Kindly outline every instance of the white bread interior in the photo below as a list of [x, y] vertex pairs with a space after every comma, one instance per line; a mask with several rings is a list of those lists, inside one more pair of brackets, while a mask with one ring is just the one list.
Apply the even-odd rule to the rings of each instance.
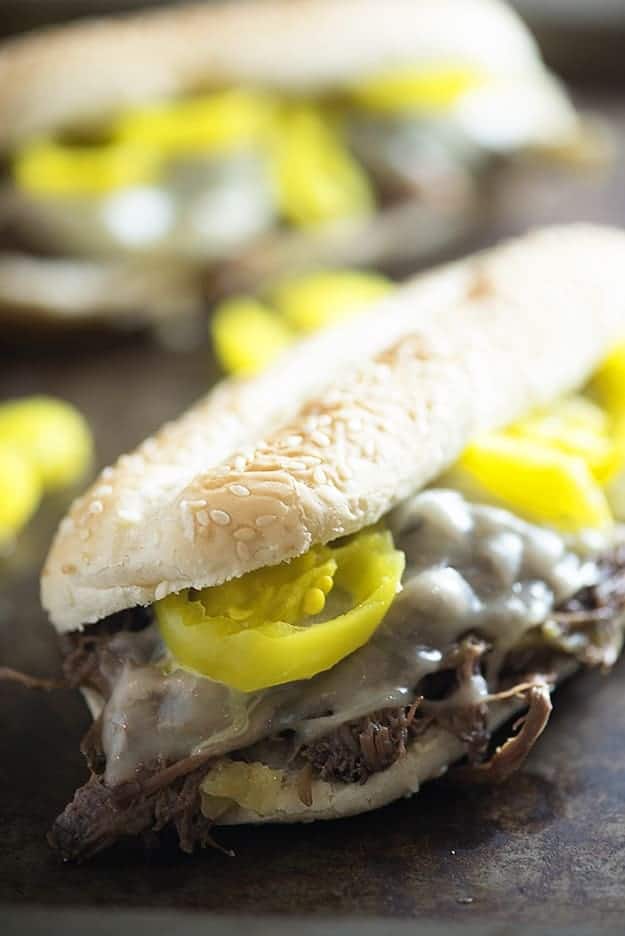
[[392, 66], [439, 60], [472, 63], [491, 73], [545, 77], [547, 96], [554, 94], [554, 117], [569, 110], [554, 82], [551, 90], [534, 42], [516, 14], [495, 0], [276, 0], [193, 5], [68, 25], [10, 41], [0, 51], [0, 147], [12, 146], [22, 139], [64, 126], [103, 118], [123, 108], [212, 86], [233, 83], [307, 92], [335, 86]]
[[614, 229], [577, 225], [540, 230], [496, 249], [411, 280], [368, 313], [315, 336], [286, 353], [272, 370], [250, 381], [224, 381], [190, 411], [102, 473], [61, 524], [42, 574], [42, 601], [58, 631], [74, 630], [126, 607], [148, 603], [188, 587], [203, 588], [298, 555], [317, 542], [325, 542], [368, 525], [447, 468], [477, 433], [501, 425], [583, 383], [614, 342], [625, 335], [625, 233]]

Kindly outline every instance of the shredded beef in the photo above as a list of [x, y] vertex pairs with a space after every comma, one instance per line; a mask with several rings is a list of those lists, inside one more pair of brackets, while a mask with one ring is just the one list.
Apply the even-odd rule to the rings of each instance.
[[418, 701], [410, 706], [384, 710], [342, 725], [334, 731], [302, 749], [301, 753], [324, 780], [364, 783], [371, 774], [387, 768], [405, 752], [408, 739], [422, 733], [432, 719], [417, 716]]
[[549, 686], [544, 682], [537, 682], [529, 687], [514, 687], [510, 692], [499, 695], [521, 694], [525, 696], [529, 707], [527, 712], [513, 725], [513, 730], [520, 728], [517, 734], [507, 739], [504, 744], [497, 749], [488, 761], [478, 764], [470, 763], [454, 769], [454, 778], [473, 783], [502, 783], [521, 767], [547, 723], [552, 709]]
[[[484, 703], [450, 706], [440, 696], [440, 686], [445, 685], [445, 697], [449, 695], [479, 671], [481, 658], [488, 647], [484, 642], [470, 635], [450, 647], [442, 663], [441, 677], [445, 673], [445, 679], [436, 682], [436, 700], [425, 699], [425, 694], [419, 694], [416, 702], [409, 706], [387, 709], [344, 724], [301, 750], [301, 755], [312, 764], [313, 768], [324, 780], [363, 783], [373, 774], [389, 767], [405, 753], [408, 739], [422, 735], [434, 721], [462, 739], [472, 760], [479, 758], [485, 750], [488, 742], [487, 721], [487, 707]], [[432, 685], [430, 680], [416, 690], [420, 693]]]
[[[297, 780], [301, 802], [310, 803], [313, 772], [328, 781], [364, 783], [374, 773], [387, 769], [405, 753], [409, 740], [421, 735], [436, 723], [464, 741], [469, 763], [455, 772], [458, 777], [477, 782], [499, 782], [519, 767], [547, 722], [551, 707], [547, 677], [530, 676], [531, 681], [519, 685], [521, 674], [550, 673], [556, 660], [573, 655], [585, 665], [612, 665], [622, 645], [622, 615], [625, 610], [625, 544], [601, 561], [599, 582], [576, 593], [556, 609], [552, 617], [560, 631], [549, 645], [544, 638], [509, 653], [500, 672], [499, 688], [512, 687], [475, 703], [461, 704], [453, 701], [453, 693], [481, 670], [482, 660], [489, 648], [480, 638], [469, 635], [448, 649], [439, 671], [426, 677], [416, 689], [416, 700], [412, 705], [382, 710], [345, 724], [299, 750], [299, 757], [304, 763]], [[191, 852], [196, 845], [212, 844], [209, 821], [201, 814], [199, 786], [208, 768], [206, 761], [196, 756], [146, 771], [142, 778], [115, 788], [107, 787], [99, 774], [105, 767], [100, 738], [100, 726], [97, 720], [85, 737], [81, 747], [93, 772], [90, 781], [79, 789], [49, 834], [49, 842], [67, 859], [84, 860], [124, 836], [155, 834], [167, 826], [175, 827], [182, 850]], [[112, 617], [66, 639], [65, 677], [69, 685], [93, 687], [106, 698], [110, 692], [111, 641], [121, 632], [143, 630], [151, 621], [149, 610], [137, 609]], [[487, 723], [488, 703], [519, 692], [526, 695], [529, 712], [514, 725], [521, 729], [484, 762], [489, 738]]]
[[63, 675], [68, 685], [73, 688], [93, 688], [106, 699], [110, 693], [110, 681], [107, 674], [111, 661], [110, 645], [112, 638], [124, 632], [135, 632], [145, 629], [152, 621], [152, 613], [150, 608], [137, 607], [120, 612], [91, 625], [83, 631], [62, 635], [61, 639], [61, 649], [63, 653]]
[[584, 665], [610, 668], [616, 661], [622, 648], [623, 640], [622, 616], [625, 612], [625, 542], [599, 561], [599, 578], [597, 583], [582, 589], [558, 607], [553, 615], [552, 625], [557, 629], [551, 641], [564, 652], [574, 656]]
[[191, 853], [197, 845], [212, 844], [209, 821], [201, 814], [199, 786], [207, 769], [204, 765], [164, 786], [154, 785], [156, 790], [149, 790], [149, 780], [159, 776], [160, 771], [154, 771], [129, 797], [127, 788], [109, 788], [101, 778], [94, 774], [87, 783], [77, 790], [73, 800], [55, 822], [48, 836], [49, 844], [59, 851], [65, 860], [85, 860], [123, 837], [158, 832], [171, 825], [175, 828], [181, 850]]

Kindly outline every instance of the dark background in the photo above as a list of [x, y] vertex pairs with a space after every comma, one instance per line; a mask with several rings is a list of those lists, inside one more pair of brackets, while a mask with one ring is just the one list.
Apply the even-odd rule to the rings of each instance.
[[[446, 781], [428, 786], [416, 797], [363, 817], [309, 826], [253, 828], [223, 831], [219, 840], [238, 854], [233, 860], [214, 850], [189, 858], [169, 847], [147, 854], [139, 843], [118, 846], [85, 867], [65, 866], [47, 849], [44, 832], [85, 774], [77, 743], [89, 720], [79, 695], [68, 692], [42, 694], [0, 684], [0, 904], [24, 910], [34, 905], [90, 909], [91, 916], [8, 916], [15, 931], [80, 932], [95, 926], [126, 932], [136, 928], [131, 919], [101, 914], [105, 907], [165, 908], [228, 913], [398, 917], [478, 924], [611, 924], [619, 928], [625, 912], [625, 661], [607, 679], [596, 673], [580, 676], [558, 691], [554, 716], [523, 771], [502, 787], [492, 790], [466, 789]], [[99, 464], [107, 463], [203, 393], [218, 375], [203, 328], [186, 352], [170, 351], [150, 335], [46, 334], [30, 329], [0, 336], [0, 397], [42, 392], [57, 394], [77, 404], [89, 419], [96, 438]], [[594, 25], [593, 30], [608, 36], [604, 60], [592, 58], [589, 38], [583, 62], [576, 56], [554, 19], [542, 32], [547, 50], [557, 35], [555, 59], [572, 76], [579, 105], [602, 115], [612, 129], [616, 156], [610, 169], [559, 174], [536, 169], [506, 185], [486, 230], [464, 247], [486, 245], [501, 235], [519, 232], [531, 225], [556, 220], [625, 221], [625, 173], [622, 156], [625, 133], [625, 99], [614, 80], [600, 81], [618, 67], [607, 51], [619, 28]], [[54, 638], [38, 605], [38, 572], [53, 529], [67, 505], [67, 498], [48, 502], [21, 537], [17, 551], [0, 566], [0, 660], [43, 676], [57, 674], [59, 661]], [[21, 24], [55, 20], [79, 3], [0, 2], [0, 29], [11, 33]], [[619, 78], [624, 67], [625, 42], [621, 33]], [[182, 917], [173, 917], [170, 930], [180, 927]], [[574, 17], [569, 20], [567, 34], [577, 29]], [[263, 934], [275, 925], [256, 923]], [[93, 2], [91, 11], [113, 5]], [[205, 925], [220, 929], [211, 916]]]

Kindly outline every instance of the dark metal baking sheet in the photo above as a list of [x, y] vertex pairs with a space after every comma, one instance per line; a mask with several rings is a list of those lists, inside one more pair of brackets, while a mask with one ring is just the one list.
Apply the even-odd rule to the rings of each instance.
[[[123, 934], [150, 928], [125, 913], [133, 908], [248, 915], [289, 914], [309, 921], [324, 917], [412, 918], [513, 933], [515, 926], [621, 925], [625, 908], [625, 662], [608, 678], [595, 673], [572, 680], [558, 692], [554, 717], [524, 769], [506, 785], [492, 790], [459, 787], [446, 780], [426, 787], [419, 796], [363, 817], [309, 826], [253, 828], [224, 831], [219, 838], [237, 853], [234, 859], [212, 850], [189, 858], [169, 846], [147, 853], [139, 843], [121, 845], [83, 866], [63, 865], [45, 844], [45, 830], [85, 774], [77, 743], [89, 720], [80, 696], [66, 691], [44, 694], [0, 684], [0, 928], [72, 933], [112, 925]], [[131, 446], [205, 390], [216, 373], [205, 343], [186, 353], [163, 350], [144, 336], [106, 341], [87, 336], [58, 348], [37, 343], [34, 332], [27, 346], [4, 348], [0, 373], [0, 396], [47, 391], [72, 399], [87, 413], [96, 434], [100, 464]], [[62, 501], [49, 502], [21, 538], [18, 550], [0, 568], [0, 658], [8, 664], [45, 675], [55, 674], [59, 663], [54, 639], [39, 608], [37, 574], [52, 530], [65, 506]], [[619, 161], [614, 171], [595, 175], [579, 174], [559, 183], [538, 176], [509, 188], [505, 214], [483, 240], [552, 218], [625, 221], [625, 173]], [[206, 932], [223, 933], [223, 917], [203, 918]], [[239, 919], [240, 929], [263, 934], [267, 930]], [[180, 914], [171, 927], [194, 926], [192, 919]], [[290, 931], [308, 932], [305, 924], [290, 920]], [[613, 101], [609, 109], [617, 118], [625, 108]], [[33, 915], [33, 907], [54, 908]]]

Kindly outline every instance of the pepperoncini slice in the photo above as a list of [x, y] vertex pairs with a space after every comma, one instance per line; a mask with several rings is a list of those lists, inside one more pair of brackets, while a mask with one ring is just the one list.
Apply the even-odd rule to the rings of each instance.
[[380, 113], [415, 112], [433, 112], [447, 110], [464, 94], [484, 83], [485, 75], [473, 66], [460, 64], [440, 64], [399, 67], [371, 77], [351, 87], [350, 96], [354, 103], [365, 109]]
[[[357, 534], [343, 546], [313, 546], [307, 553], [287, 563], [255, 571], [217, 587], [205, 589], [192, 598], [188, 592], [166, 597], [155, 604], [157, 621], [164, 641], [177, 662], [240, 691], [250, 692], [296, 680], [307, 679], [328, 668], [368, 641], [382, 620], [399, 588], [405, 561], [404, 554], [395, 549], [390, 532], [370, 529]], [[323, 610], [328, 596], [341, 612], [325, 620], [314, 621]]]
[[292, 327], [301, 332], [312, 332], [360, 312], [368, 305], [391, 291], [393, 285], [385, 276], [349, 270], [336, 270], [311, 273], [288, 279], [277, 285], [271, 292], [270, 297], [278, 310]]
[[47, 196], [74, 196], [101, 195], [123, 187], [148, 183], [156, 177], [160, 169], [161, 159], [158, 152], [143, 145], [123, 145], [116, 142], [90, 146], [67, 145], [49, 140], [38, 140], [28, 144], [19, 151], [14, 160], [13, 167], [14, 178], [20, 187], [33, 194]]
[[36, 470], [27, 457], [11, 445], [0, 442], [0, 546], [9, 544], [35, 511], [41, 498], [41, 483]]
[[589, 384], [589, 391], [614, 419], [621, 419], [625, 422], [625, 341], [615, 347], [595, 373]]
[[114, 135], [119, 141], [151, 147], [165, 154], [185, 153], [225, 153], [255, 144], [265, 138], [272, 124], [276, 105], [269, 95], [235, 88], [199, 97], [165, 103], [130, 111], [120, 116], [113, 128]]
[[593, 475], [598, 481], [603, 482], [610, 478], [619, 467], [621, 457], [613, 436], [611, 421], [607, 413], [600, 407], [582, 396], [571, 396], [538, 413], [533, 414], [509, 427], [508, 434], [532, 440], [549, 446], [564, 453], [581, 457], [585, 461]]
[[595, 373], [588, 386], [589, 393], [604, 409], [611, 421], [611, 434], [614, 456], [611, 471], [607, 479], [606, 492], [614, 514], [620, 520], [625, 519], [625, 341], [615, 347]]
[[294, 336], [276, 313], [255, 298], [242, 296], [223, 301], [217, 308], [211, 320], [211, 330], [214, 349], [218, 359], [225, 370], [235, 375], [250, 376], [263, 370], [292, 342]]
[[341, 219], [369, 215], [374, 209], [373, 194], [366, 174], [349, 152], [333, 122], [312, 106], [301, 105], [287, 108], [282, 117], [274, 143], [274, 168], [279, 206], [284, 217], [295, 226], [307, 227]]
[[381, 275], [348, 270], [309, 273], [287, 279], [277, 284], [269, 294], [271, 305], [267, 305], [252, 297], [243, 296], [225, 300], [217, 306], [211, 321], [211, 334], [216, 355], [225, 371], [240, 375], [250, 375], [263, 371], [293, 341], [302, 334], [314, 331], [358, 312], [393, 288], [393, 284]]
[[608, 526], [612, 520], [606, 496], [593, 476], [584, 458], [563, 452], [554, 447], [530, 438], [517, 437], [503, 433], [494, 433], [477, 441], [466, 449], [460, 460], [460, 468], [485, 491], [512, 510], [536, 522], [552, 525], [565, 531], [574, 531], [586, 528], [602, 528]]
[[74, 407], [63, 401], [43, 396], [36, 396], [8, 402], [0, 405], [0, 446], [8, 446], [14, 449], [31, 464], [38, 479], [38, 485], [47, 490], [53, 490], [76, 482], [84, 475], [92, 459], [93, 447], [90, 431], [83, 417]]

